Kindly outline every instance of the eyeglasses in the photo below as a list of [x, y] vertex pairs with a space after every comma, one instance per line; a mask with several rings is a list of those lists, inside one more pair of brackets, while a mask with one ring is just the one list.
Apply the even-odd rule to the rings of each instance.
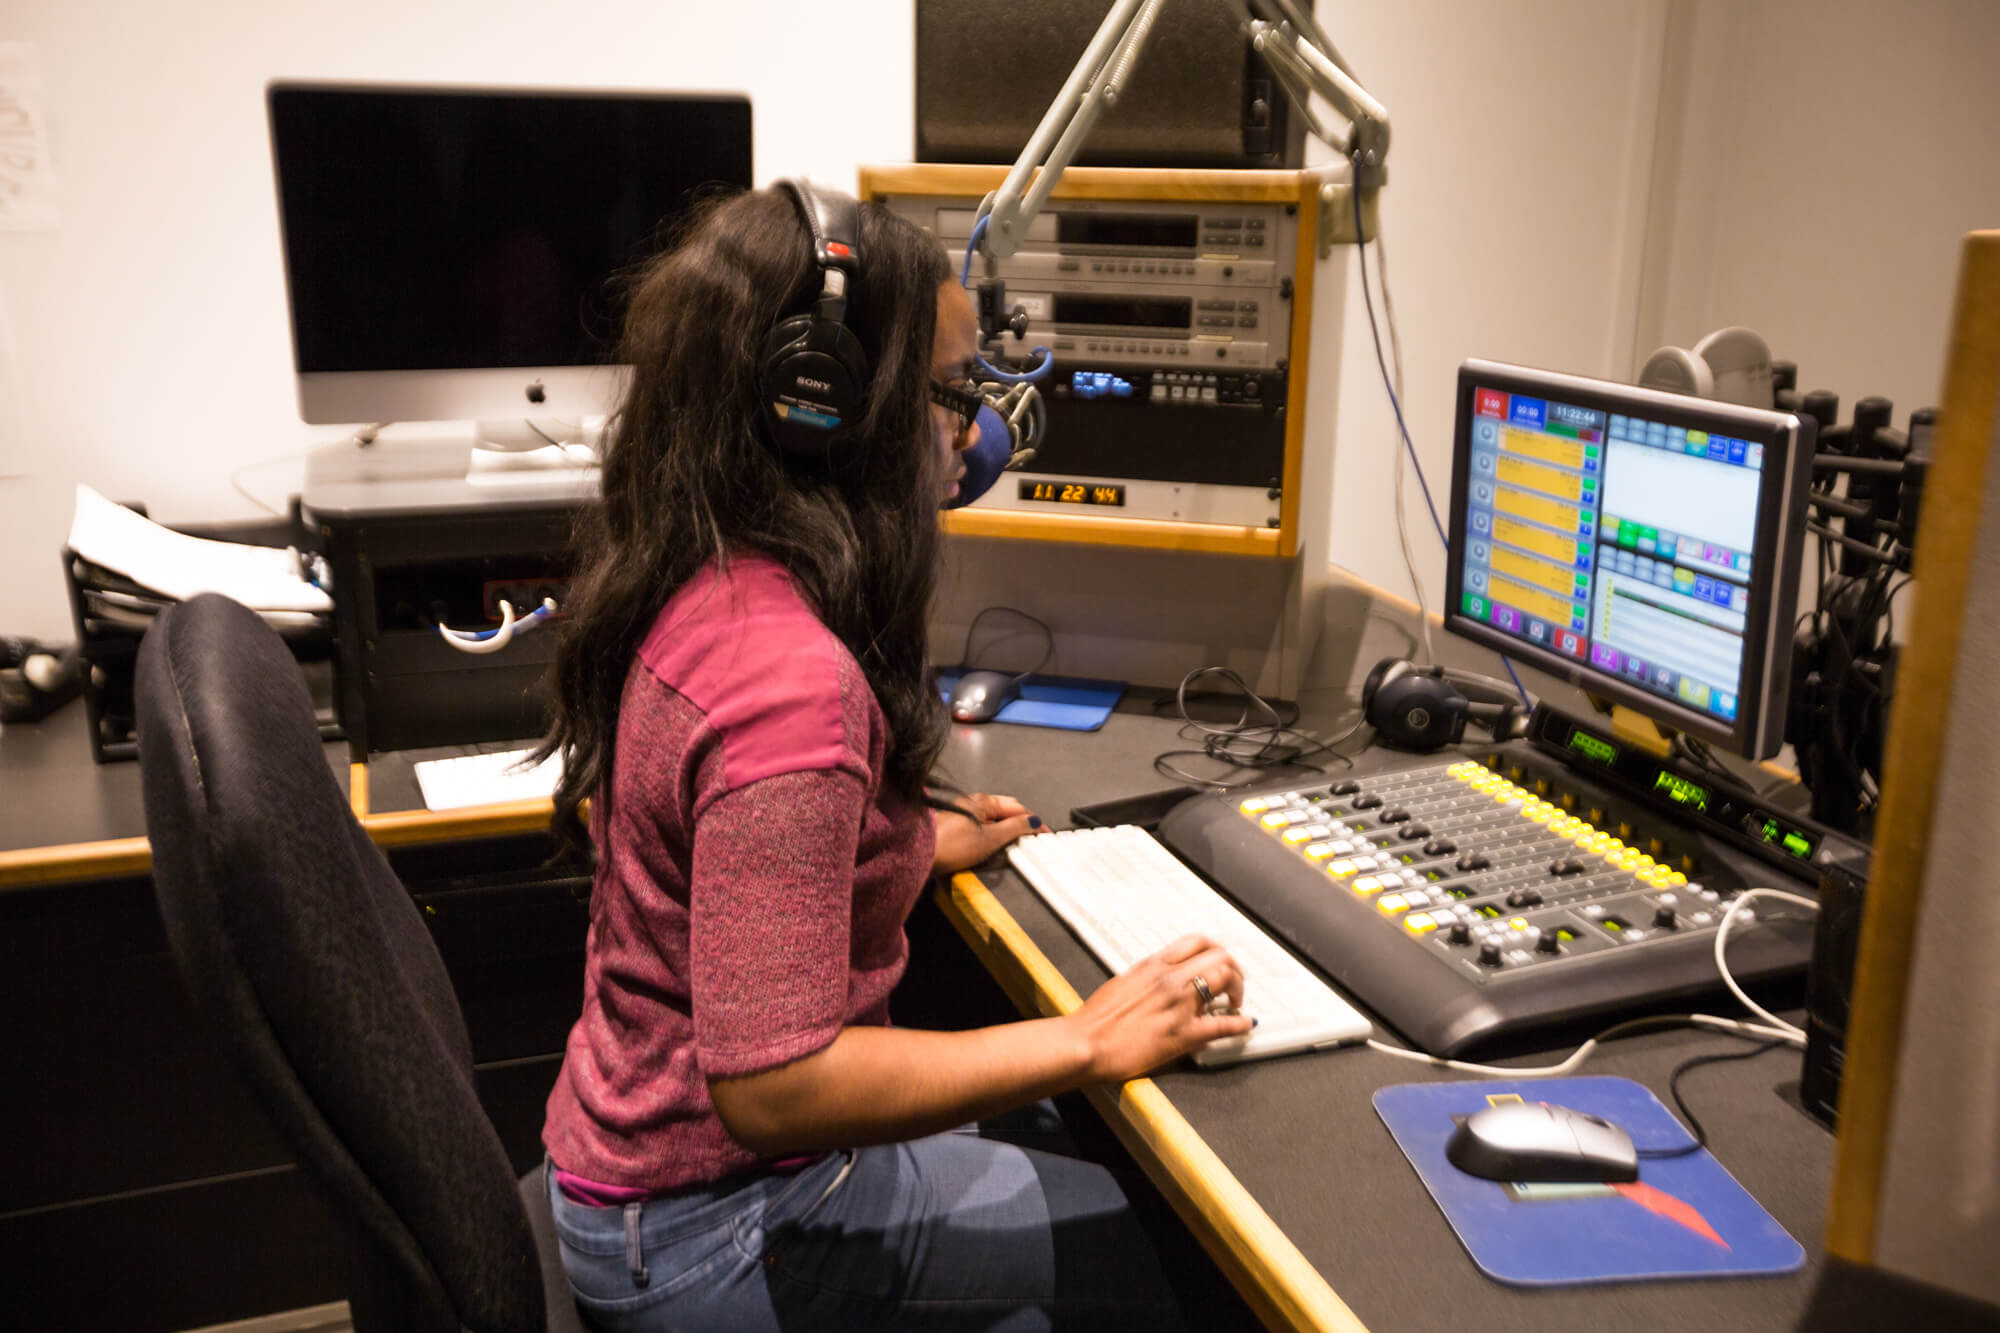
[[984, 400], [971, 380], [963, 378], [941, 383], [933, 380], [929, 382], [929, 398], [932, 403], [953, 413], [959, 420], [958, 431], [962, 433], [973, 429]]

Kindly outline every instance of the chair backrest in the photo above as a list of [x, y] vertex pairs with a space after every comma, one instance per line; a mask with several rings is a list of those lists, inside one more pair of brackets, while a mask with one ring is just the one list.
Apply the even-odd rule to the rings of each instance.
[[353, 815], [328, 765], [303, 680], [279, 636], [253, 612], [223, 597], [205, 594], [164, 612], [148, 633], [138, 660], [135, 695], [145, 810], [157, 891], [168, 937], [196, 1008], [213, 1023], [231, 1060], [377, 1267], [390, 1266], [387, 1287], [411, 1307], [389, 1320], [401, 1327], [468, 1328], [495, 1333], [543, 1329], [542, 1285], [535, 1245], [506, 1154], [475, 1093], [469, 1037], [445, 967], [410, 896]]

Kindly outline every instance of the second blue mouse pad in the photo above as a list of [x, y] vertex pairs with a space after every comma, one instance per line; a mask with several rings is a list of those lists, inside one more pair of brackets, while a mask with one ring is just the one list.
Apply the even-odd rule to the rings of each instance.
[[1617, 1076], [1393, 1085], [1374, 1093], [1374, 1107], [1479, 1268], [1489, 1276], [1509, 1284], [1541, 1286], [1673, 1277], [1736, 1276], [1790, 1272], [1804, 1264], [1804, 1250], [1706, 1150], [1669, 1158], [1641, 1158], [1637, 1183], [1496, 1183], [1463, 1173], [1446, 1159], [1445, 1144], [1461, 1119], [1495, 1102], [1516, 1099], [1554, 1104], [1602, 1117], [1626, 1130], [1641, 1153], [1684, 1147], [1694, 1140], [1646, 1086]]
[[[1093, 730], [1101, 728], [1127, 688], [1124, 682], [1050, 676], [1029, 676], [1022, 684], [1020, 697], [1009, 702], [992, 721], [996, 722], [1074, 730]], [[940, 669], [936, 674], [942, 698], [949, 700], [950, 690], [963, 673], [963, 668]]]

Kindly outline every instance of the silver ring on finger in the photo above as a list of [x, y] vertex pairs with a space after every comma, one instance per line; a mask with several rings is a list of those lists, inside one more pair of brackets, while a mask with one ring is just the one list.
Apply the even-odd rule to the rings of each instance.
[[1215, 1002], [1215, 997], [1207, 982], [1201, 975], [1197, 974], [1191, 978], [1191, 984], [1198, 998], [1200, 1008], [1205, 1010], [1213, 1006]]

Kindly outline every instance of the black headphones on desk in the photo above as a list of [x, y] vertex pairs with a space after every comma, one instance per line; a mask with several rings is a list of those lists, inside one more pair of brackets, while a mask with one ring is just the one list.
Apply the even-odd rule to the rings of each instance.
[[844, 323], [849, 283], [859, 277], [860, 209], [855, 198], [833, 191], [820, 192], [804, 181], [780, 180], [776, 186], [791, 197], [807, 227], [822, 285], [811, 311], [783, 318], [765, 337], [759, 375], [762, 410], [771, 439], [785, 455], [825, 461], [850, 440], [864, 406], [871, 373], [868, 358], [858, 338]]
[[1461, 740], [1469, 720], [1491, 731], [1498, 742], [1522, 735], [1528, 715], [1514, 692], [1505, 683], [1473, 673], [1437, 666], [1421, 667], [1403, 658], [1386, 658], [1374, 665], [1362, 688], [1363, 715], [1379, 737], [1398, 747], [1418, 751], [1432, 751]]

